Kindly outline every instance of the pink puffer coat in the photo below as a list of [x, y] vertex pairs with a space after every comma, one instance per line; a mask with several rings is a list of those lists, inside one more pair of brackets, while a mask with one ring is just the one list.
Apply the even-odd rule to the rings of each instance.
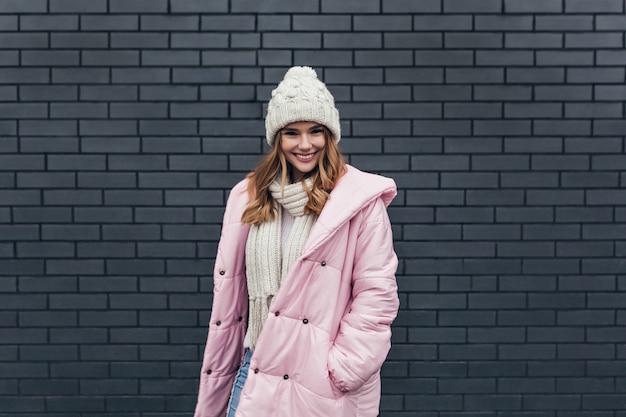
[[[250, 371], [236, 412], [236, 417], [374, 417], [378, 415], [380, 398], [380, 369], [390, 349], [391, 324], [396, 316], [399, 304], [395, 276], [398, 262], [393, 246], [391, 229], [386, 209], [396, 194], [395, 183], [390, 178], [362, 172], [349, 165], [347, 172], [338, 182], [312, 230], [300, 256], [289, 271], [274, 299], [251, 360]], [[224, 417], [235, 375], [242, 359], [248, 304], [245, 270], [244, 250], [249, 227], [239, 221], [248, 200], [245, 180], [234, 187], [228, 200], [214, 270], [214, 298], [200, 381], [195, 417]]]

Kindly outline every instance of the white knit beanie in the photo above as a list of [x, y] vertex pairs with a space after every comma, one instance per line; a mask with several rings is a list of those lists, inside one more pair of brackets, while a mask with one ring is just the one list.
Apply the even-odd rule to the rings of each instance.
[[280, 83], [272, 92], [272, 96], [269, 102], [265, 121], [266, 129], [266, 140], [271, 146], [278, 131], [291, 123], [302, 121], [316, 122], [326, 126], [332, 133], [337, 143], [341, 138], [339, 114], [332, 95], [323, 82], [318, 79], [314, 69], [307, 66], [294, 66], [289, 69]]

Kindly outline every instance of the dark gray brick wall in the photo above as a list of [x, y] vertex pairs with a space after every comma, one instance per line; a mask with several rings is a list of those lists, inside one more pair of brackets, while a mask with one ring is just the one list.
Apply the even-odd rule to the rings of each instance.
[[400, 312], [393, 328], [393, 348], [383, 370], [382, 417], [626, 417], [626, 405], [626, 121], [626, 12], [623, 0], [298, 0], [289, 2], [245, 0], [0, 0], [0, 417], [123, 417], [192, 416], [212, 294], [212, 266], [227, 192], [253, 165], [264, 148], [264, 102], [289, 65], [314, 65], [336, 97], [346, 138], [340, 142], [350, 161], [361, 168], [394, 177], [400, 187], [398, 197], [390, 208], [399, 259]]

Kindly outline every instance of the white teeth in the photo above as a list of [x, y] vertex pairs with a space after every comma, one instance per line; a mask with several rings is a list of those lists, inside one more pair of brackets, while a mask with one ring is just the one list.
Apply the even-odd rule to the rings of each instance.
[[312, 159], [313, 159], [314, 154], [304, 155], [300, 154], [296, 154], [296, 156], [299, 160], [308, 161]]

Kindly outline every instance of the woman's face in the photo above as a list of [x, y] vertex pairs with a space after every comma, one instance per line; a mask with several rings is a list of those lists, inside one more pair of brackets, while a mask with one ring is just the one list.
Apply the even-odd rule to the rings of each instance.
[[280, 145], [287, 161], [291, 164], [293, 173], [293, 181], [300, 181], [309, 173], [314, 170], [320, 157], [320, 151], [324, 148], [326, 141], [325, 132], [324, 128], [321, 124], [313, 122], [294, 122], [284, 127], [279, 133], [281, 137]]

